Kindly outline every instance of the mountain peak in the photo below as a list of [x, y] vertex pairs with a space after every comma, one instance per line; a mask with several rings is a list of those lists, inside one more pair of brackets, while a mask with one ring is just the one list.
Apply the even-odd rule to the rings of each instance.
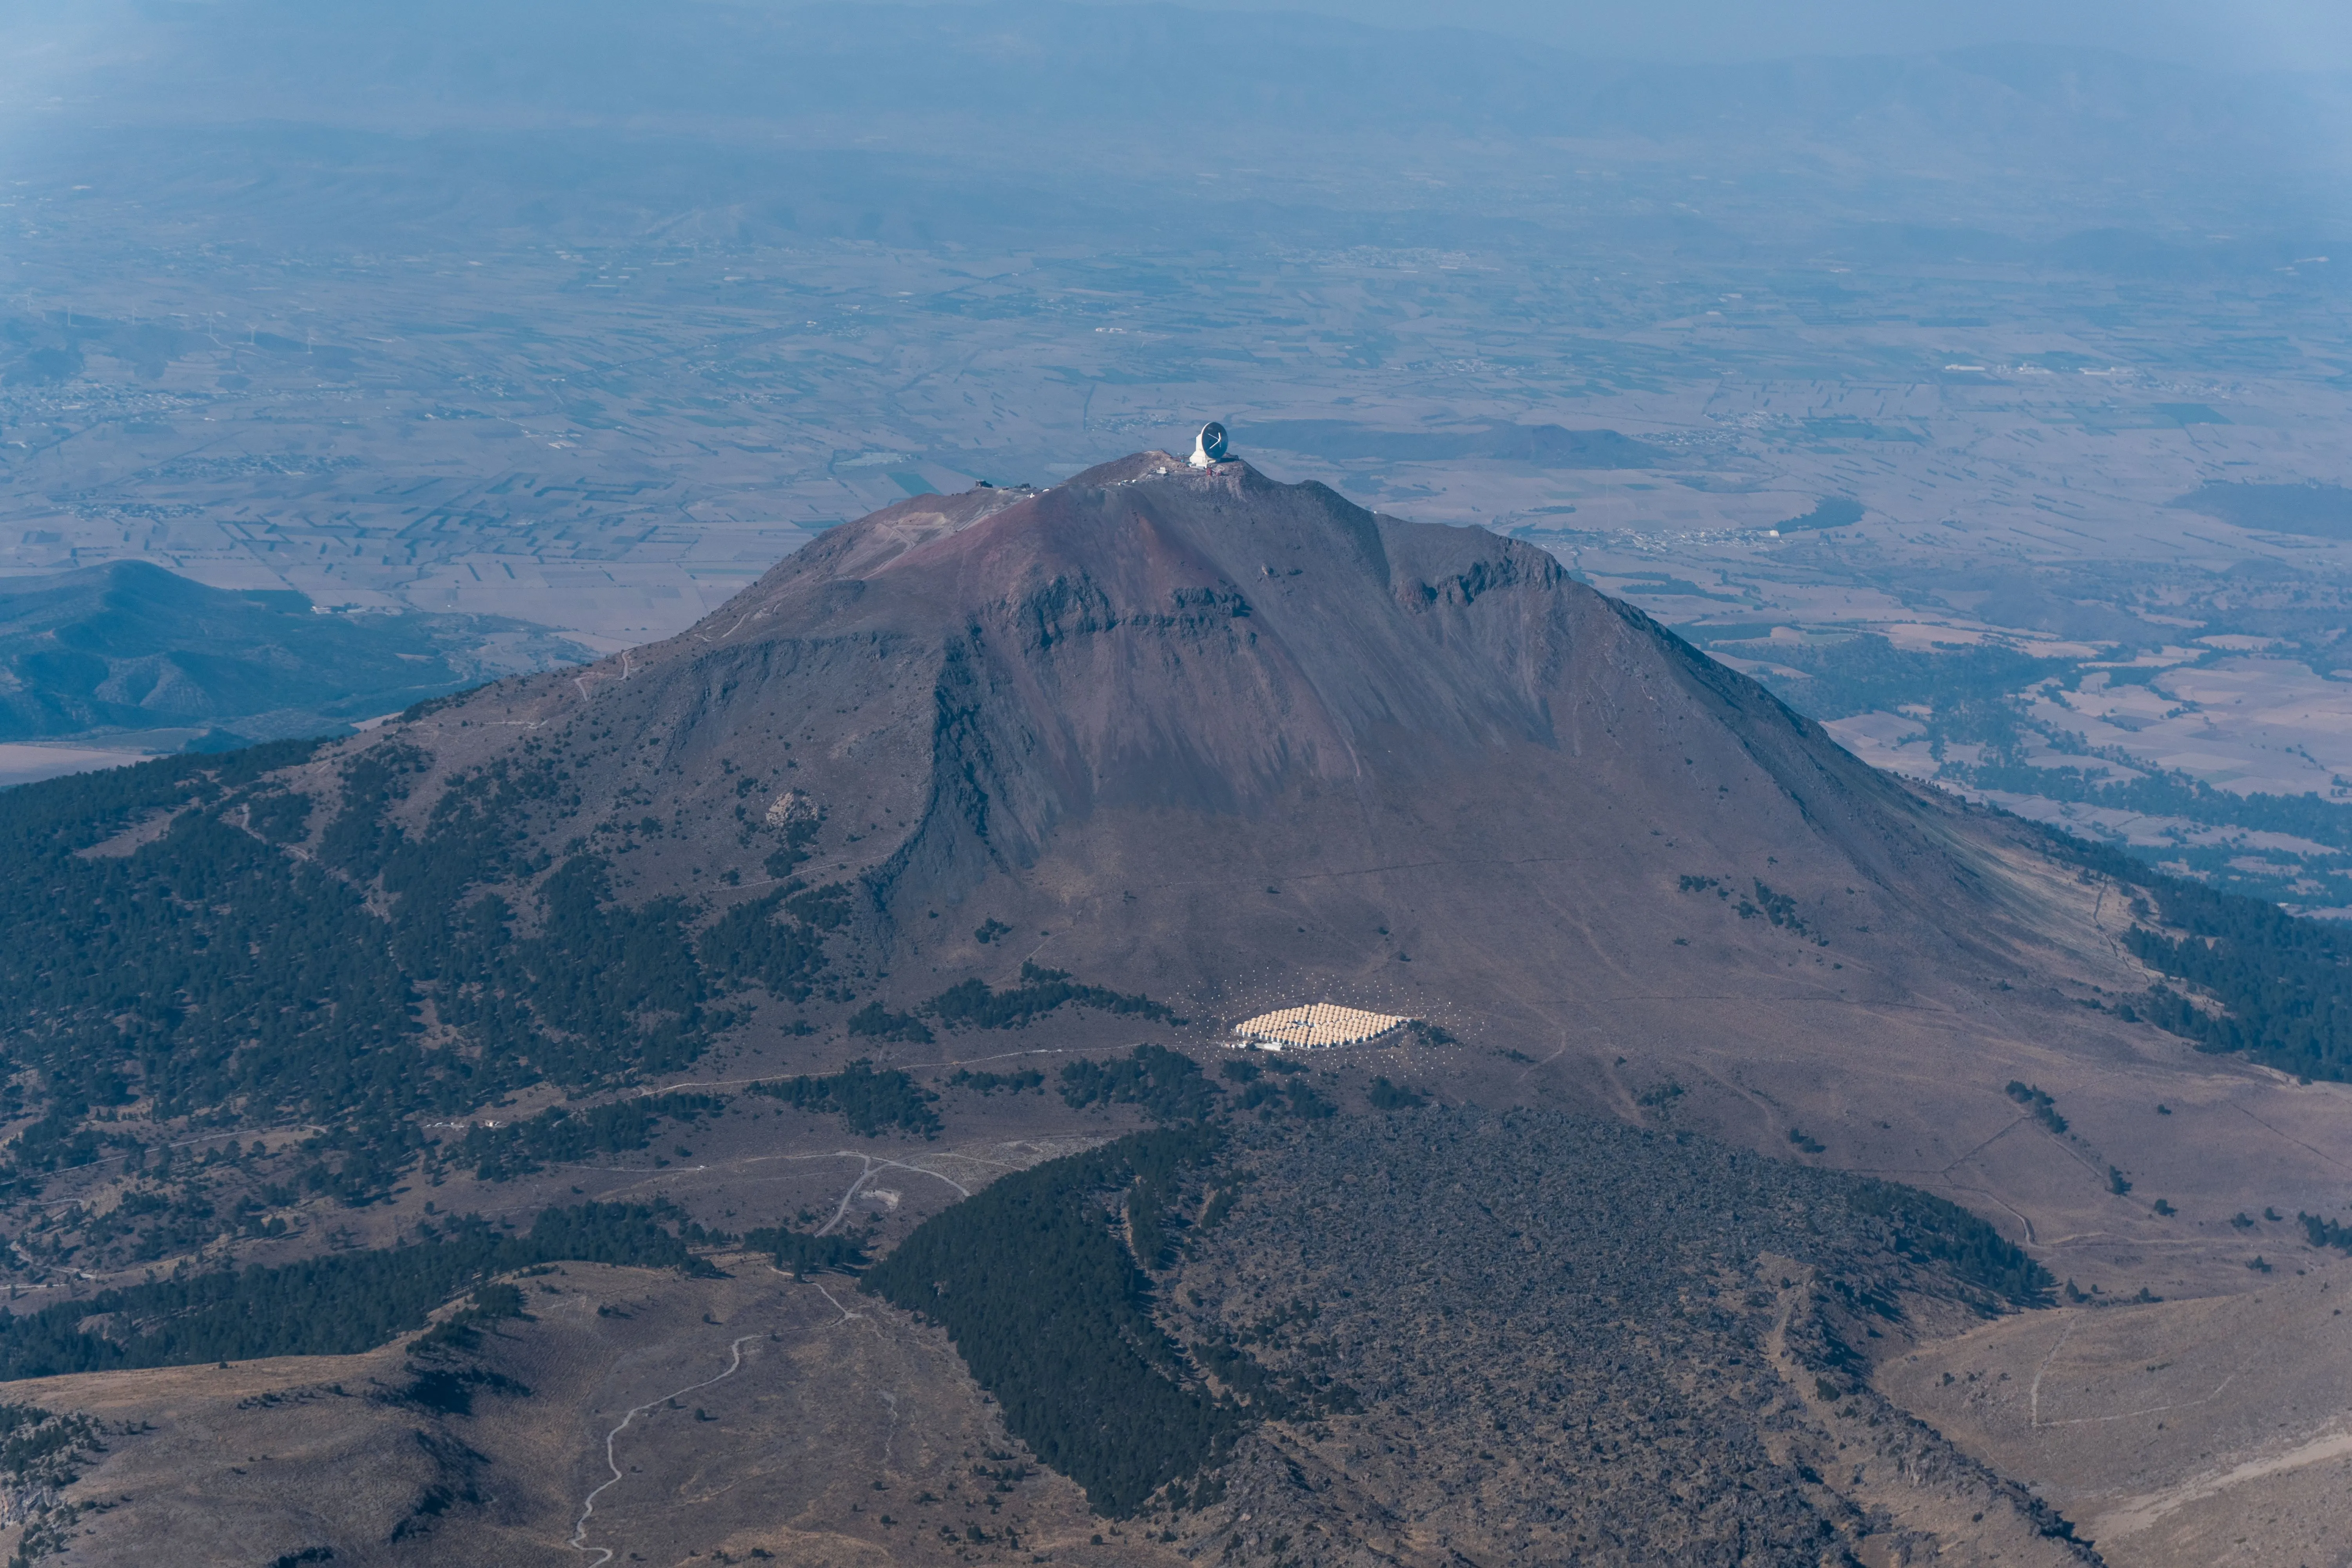
[[[1154, 449], [1095, 467], [1058, 485], [917, 497], [829, 531], [684, 635], [575, 672], [489, 688], [401, 731], [455, 779], [527, 745], [557, 761], [597, 833], [548, 826], [549, 841], [635, 847], [613, 884], [624, 900], [688, 894], [722, 910], [799, 874], [849, 889], [875, 970], [945, 980], [997, 960], [961, 933], [984, 921], [1045, 933], [1025, 956], [1127, 990], [1188, 995], [1234, 1017], [1298, 1001], [1301, 986], [1382, 1012], [1429, 1017], [1441, 1000], [1540, 1032], [1560, 1026], [1562, 998], [1655, 986], [1658, 957], [1701, 923], [1724, 983], [1777, 995], [1860, 996], [1975, 983], [1816, 941], [1953, 951], [1952, 921], [1927, 916], [1937, 900], [1982, 901], [1986, 919], [1960, 922], [1963, 946], [1999, 948], [1993, 843], [1945, 805], [1863, 765], [1751, 681], [1704, 658], [1637, 611], [1580, 584], [1546, 552], [1481, 530], [1410, 523], [1232, 459], [1201, 470]], [[663, 832], [623, 831], [653, 806]], [[770, 820], [788, 793], [795, 827]]]

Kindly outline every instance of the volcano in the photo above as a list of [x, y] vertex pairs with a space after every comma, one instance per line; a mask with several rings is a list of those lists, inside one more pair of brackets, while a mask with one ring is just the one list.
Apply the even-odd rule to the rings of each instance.
[[[730, 1049], [776, 1062], [885, 1046], [919, 1058], [950, 989], [971, 1000], [1048, 984], [1153, 1003], [1208, 1041], [1258, 1013], [1326, 1003], [1412, 1019], [1502, 1053], [1495, 1096], [1533, 1091], [1622, 1115], [1665, 1093], [1690, 1123], [1755, 1147], [1830, 1144], [1832, 1159], [1934, 1178], [2014, 1116], [2000, 1086], [2076, 1062], [2184, 1060], [2182, 1042], [2097, 1005], [2149, 980], [2101, 924], [2104, 893], [2028, 828], [1868, 768], [1772, 696], [1521, 542], [1367, 511], [1320, 484], [1281, 484], [1238, 459], [1199, 468], [1146, 450], [1055, 485], [918, 497], [825, 533], [688, 631], [581, 669], [501, 681], [326, 751], [286, 777], [319, 799], [318, 841], [361, 842], [369, 813], [411, 850], [454, 858], [428, 921], [494, 894], [529, 932], [562, 896], [659, 916], [748, 988], [729, 1013]], [[574, 1030], [652, 1031], [599, 1058], [609, 1068], [682, 1068], [711, 1034], [681, 990], [576, 1016]], [[1965, 1183], [2041, 1188], [2056, 1174], [2045, 1151], [2028, 1177], [1965, 1167]]]
[[[532, 1459], [467, 1481], [499, 1429], [519, 1457], [671, 1390], [709, 1390], [791, 1338], [845, 1413], [922, 1392], [942, 1492], [980, 1453], [1015, 1488], [1014, 1439], [1056, 1475], [1020, 1517], [1092, 1549], [1103, 1510], [1271, 1564], [1297, 1531], [1373, 1543], [1404, 1529], [1397, 1500], [1508, 1524], [1494, 1552], [1567, 1552], [1597, 1528], [1688, 1555], [1707, 1542], [1862, 1540], [1882, 1509], [1958, 1541], [2009, 1531], [2027, 1561], [2095, 1562], [2038, 1499], [1861, 1394], [1868, 1368], [1920, 1363], [1933, 1338], [2024, 1307], [2240, 1293], [2289, 1247], [2343, 1247], [2333, 1013], [2347, 952], [2325, 931], [1869, 769], [1766, 691], [1519, 542], [1370, 512], [1324, 487], [1143, 451], [1054, 486], [919, 497], [831, 531], [678, 637], [428, 702], [360, 736], [161, 761], [0, 796], [0, 981], [11, 996], [7, 1238], [35, 1305], [0, 1321], [8, 1376], [93, 1372], [142, 1411], [234, 1358], [375, 1353], [391, 1393], [316, 1409], [415, 1459], [415, 1409], [446, 1427], [400, 1507], [546, 1485]], [[719, 1554], [791, 1545], [767, 1471], [718, 1512], [680, 1506], [662, 1527]], [[1456, 1485], [1502, 1445], [1500, 1407], [1465, 1393], [1499, 1370], [1551, 1456], [1499, 1493]], [[898, 1371], [820, 1347], [855, 1314], [811, 1277], [872, 1263]], [[2011, 1440], [1962, 1340], [1933, 1398], [1990, 1453]], [[890, 1531], [864, 1458], [809, 1470], [836, 1495], [825, 1531]], [[395, 1337], [493, 1272], [537, 1283], [476, 1293], [394, 1377]], [[1643, 1479], [1671, 1464], [1723, 1508], [1687, 1519]], [[278, 1417], [224, 1382], [252, 1450], [285, 1451]], [[735, 1450], [737, 1427], [698, 1407], [678, 1463]], [[532, 1539], [580, 1528], [580, 1491], [530, 1503]], [[34, 1417], [96, 1396], [69, 1375], [41, 1385]], [[1572, 1519], [1551, 1500], [1591, 1467], [1608, 1481]], [[2054, 1356], [2030, 1331], [1987, 1331], [1999, 1355]], [[1430, 1454], [1375, 1483], [1352, 1467], [1420, 1445]], [[945, 1548], [995, 1541], [967, 1498]], [[805, 1442], [790, 1401], [743, 1427]], [[151, 1445], [172, 1498], [194, 1461]], [[2118, 1329], [2113, 1364], [2138, 1377], [2142, 1342]], [[2141, 1486], [2127, 1442], [2100, 1487]], [[393, 1525], [353, 1518], [336, 1541], [381, 1540]], [[1811, 1434], [1783, 1453], [1752, 1419]]]
[[[868, 974], [895, 1009], [970, 975], [1002, 982], [1024, 962], [1227, 1020], [1291, 1002], [1336, 1001], [1509, 1036], [1520, 1051], [1681, 1032], [1734, 1005], [1748, 1033], [1881, 1043], [1895, 1015], [1976, 1010], [1990, 986], [2024, 983], [2046, 910], [2023, 838], [1859, 763], [1779, 700], [1519, 542], [1368, 512], [1318, 484], [1282, 485], [1232, 459], [1202, 471], [1155, 450], [1097, 467], [1057, 487], [917, 498], [829, 532], [687, 633], [576, 672], [502, 683], [421, 716], [385, 736], [431, 754], [405, 812], [423, 822], [440, 779], [544, 745], [566, 773], [625, 897], [751, 901], [788, 879], [844, 889]], [[539, 828], [551, 853], [574, 825]]]
[[[194, 1000], [163, 1010], [136, 973], [103, 995], [27, 956], [27, 1060], [51, 1081], [91, 1084], [56, 1101], [57, 1137], [134, 1083], [173, 1115], [296, 1114], [359, 1131], [336, 1179], [363, 1196], [396, 1181], [419, 1110], [836, 1068], [863, 1058], [912, 1069], [1019, 1054], [1233, 1047], [1237, 1024], [1271, 1015], [1412, 1020], [1319, 1037], [1451, 1097], [1651, 1121], [1920, 1184], [1992, 1212], [2031, 1243], [2036, 1213], [2072, 1234], [2136, 1236], [2153, 1222], [2122, 1195], [2153, 1171], [2169, 1191], [2284, 1212], [2325, 1188], [2324, 1112], [2238, 1055], [2273, 1026], [2221, 995], [2200, 949], [2168, 947], [2146, 888], [2019, 823], [1870, 769], [1768, 692], [1520, 542], [1367, 511], [1327, 488], [1146, 450], [1055, 485], [915, 498], [827, 532], [683, 635], [584, 667], [499, 681], [301, 755], [240, 754], [231, 794], [204, 768], [163, 766], [153, 788], [27, 819], [76, 824], [22, 877], [21, 952], [131, 950]], [[227, 863], [249, 861], [245, 931], [148, 919]], [[2234, 1123], [2147, 1140], [2147, 1106], [2262, 1101], [2263, 1161], [2239, 1160]], [[2228, 942], [2283, 918], [2252, 905], [2195, 928]], [[77, 889], [112, 857], [153, 890]], [[2298, 958], [2316, 998], [2336, 971]], [[56, 924], [93, 898], [87, 931]]]
[[2018, 1117], [2011, 1082], [2067, 1081], [2077, 1114], [2155, 1098], [2134, 1075], [2215, 1063], [2118, 1003], [2158, 979], [2123, 942], [2136, 898], [2027, 826], [1868, 768], [1769, 693], [1521, 542], [1367, 511], [1320, 484], [1283, 484], [1233, 458], [1203, 468], [1146, 450], [1055, 485], [918, 497], [827, 532], [683, 635], [576, 669], [523, 677], [437, 701], [270, 774], [236, 822], [295, 824], [288, 852], [366, 893], [419, 997], [412, 1039], [445, 1102], [550, 1080], [573, 1092], [680, 1073], [717, 1047], [740, 1069], [831, 1065], [876, 1050], [908, 1064], [958, 1060], [962, 1030], [1034, 1025], [1029, 1040], [1077, 1052], [1131, 1042], [1140, 1024], [1208, 1047], [1248, 1017], [1320, 1004], [1418, 1023], [1409, 1038], [1475, 1045], [1443, 1067], [1460, 1092], [1639, 1118], [1669, 1105], [1683, 1126], [2010, 1203], [2105, 1203], [2108, 1158], [1994, 1138]]

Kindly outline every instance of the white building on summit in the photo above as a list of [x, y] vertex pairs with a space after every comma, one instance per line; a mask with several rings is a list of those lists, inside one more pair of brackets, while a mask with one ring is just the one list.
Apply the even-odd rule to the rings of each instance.
[[1195, 452], [1188, 458], [1189, 466], [1197, 468], [1210, 468], [1223, 460], [1228, 454], [1227, 434], [1221, 423], [1210, 422], [1202, 427], [1196, 439]]
[[1408, 1016], [1384, 1015], [1326, 1003], [1283, 1009], [1252, 1017], [1236, 1026], [1235, 1036], [1239, 1043], [1273, 1051], [1315, 1049], [1364, 1043], [1382, 1037], [1415, 1021]]

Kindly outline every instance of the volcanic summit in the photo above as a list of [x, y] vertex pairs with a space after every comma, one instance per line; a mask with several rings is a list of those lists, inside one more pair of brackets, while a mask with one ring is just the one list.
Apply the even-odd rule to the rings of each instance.
[[1889, 1038], [1912, 1038], [1928, 1060], [1963, 1033], [2010, 1032], [1983, 1015], [1990, 988], [2023, 984], [2064, 912], [2026, 837], [1862, 764], [1752, 681], [1707, 659], [1636, 610], [1585, 587], [1544, 551], [1477, 530], [1419, 524], [1362, 510], [1321, 484], [1280, 484], [1237, 459], [1202, 468], [1146, 450], [1055, 485], [916, 498], [825, 533], [687, 633], [581, 670], [503, 682], [417, 717], [376, 739], [420, 748], [425, 774], [395, 814], [424, 825], [443, 782], [509, 757], [558, 766], [580, 806], [527, 828], [553, 861], [566, 846], [609, 858], [620, 900], [688, 897], [719, 918], [789, 887], [832, 887], [855, 999], [902, 1010], [968, 977], [1001, 984], [1029, 964], [1226, 1021], [1292, 1003], [1335, 1001], [1512, 1039], [1522, 1055], [1717, 1042], [1735, 1021], [1746, 1052], [1858, 1053], [1882, 1071]]

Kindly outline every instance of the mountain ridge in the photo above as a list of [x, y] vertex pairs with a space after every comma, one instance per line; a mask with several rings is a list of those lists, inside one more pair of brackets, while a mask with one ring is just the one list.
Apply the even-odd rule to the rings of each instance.
[[39, 576], [0, 579], [0, 740], [193, 726], [217, 729], [247, 741], [335, 731], [499, 674], [584, 658], [589, 650], [536, 626], [499, 616], [423, 614], [349, 616], [325, 613], [302, 594], [284, 589], [222, 589], [191, 580], [146, 561], [129, 559]]

